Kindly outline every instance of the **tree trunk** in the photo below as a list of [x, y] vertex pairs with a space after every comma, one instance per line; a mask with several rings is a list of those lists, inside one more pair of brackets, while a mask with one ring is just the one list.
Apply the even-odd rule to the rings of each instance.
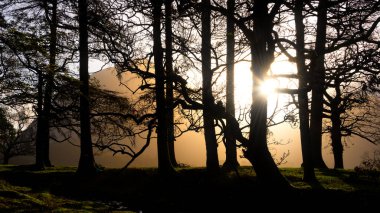
[[267, 98], [259, 92], [261, 83], [265, 80], [266, 73], [274, 59], [274, 43], [272, 35], [273, 25], [268, 13], [268, 2], [260, 0], [256, 0], [254, 3], [254, 7], [253, 11], [255, 15], [254, 20], [253, 37], [250, 38], [251, 44], [251, 49], [253, 80], [252, 97], [251, 118], [249, 139], [249, 143], [244, 154], [245, 156], [251, 163], [256, 172], [258, 180], [263, 183], [266, 187], [280, 189], [287, 189], [291, 187], [289, 183], [280, 172], [269, 151], [267, 144]]
[[[235, 28], [233, 18], [234, 9], [235, 5], [235, 0], [227, 0], [227, 8], [228, 12], [227, 19], [227, 31], [226, 35], [227, 41], [227, 65], [226, 88], [226, 111], [235, 117], [234, 87], [234, 61], [235, 53], [234, 55], [235, 37]], [[226, 139], [225, 145], [226, 151], [226, 159], [222, 167], [228, 170], [235, 169], [240, 166], [239, 165], [237, 158], [236, 144], [236, 140], [231, 136], [231, 130], [229, 122], [227, 120], [227, 128], [225, 133]]]
[[219, 170], [219, 163], [217, 149], [217, 143], [216, 139], [214, 123], [214, 119], [211, 110], [214, 104], [214, 100], [212, 92], [212, 79], [213, 73], [211, 69], [211, 19], [210, 0], [202, 0], [202, 12], [201, 16], [202, 20], [202, 47], [201, 51], [202, 63], [202, 101], [204, 106], [203, 111], [204, 131], [206, 147], [206, 164], [208, 172], [213, 173], [217, 173]]
[[[51, 104], [52, 92], [54, 83], [54, 79], [56, 66], [57, 42], [57, 28], [58, 24], [57, 13], [57, 0], [52, 1], [52, 13], [49, 25], [50, 29], [49, 60], [49, 66], [47, 70], [47, 75], [44, 100], [44, 107], [43, 111], [44, 111], [43, 128], [43, 132], [44, 158], [44, 162], [45, 166], [51, 167], [52, 166], [49, 155], [50, 131]], [[49, 12], [48, 6], [46, 2], [45, 9], [46, 13], [50, 13]]]
[[165, 94], [165, 71], [163, 65], [163, 51], [161, 43], [161, 25], [160, 20], [162, 13], [161, 7], [163, 2], [160, 0], [152, 0], [153, 8], [153, 47], [154, 61], [156, 80], [155, 78], [156, 90], [156, 104], [157, 126], [157, 140], [158, 162], [158, 168], [161, 174], [169, 174], [174, 172], [174, 169], [170, 161], [168, 145], [167, 116]]
[[312, 92], [311, 115], [310, 130], [311, 136], [313, 159], [314, 166], [317, 168], [328, 168], [322, 158], [322, 130], [323, 108], [323, 99], [325, 80], [325, 73], [324, 60], [326, 40], [327, 11], [327, 4], [328, 0], [320, 0], [318, 5], [317, 26], [317, 31], [316, 38], [315, 49], [313, 57], [311, 63], [311, 82]]
[[[49, 22], [50, 33], [49, 42], [49, 62], [48, 66], [46, 70], [46, 78], [45, 89], [43, 93], [43, 82], [42, 73], [39, 74], [38, 93], [41, 94], [38, 98], [38, 118], [37, 123], [36, 152], [36, 165], [39, 169], [43, 169], [45, 166], [50, 167], [52, 166], [49, 155], [50, 131], [50, 122], [52, 90], [53, 90], [55, 70], [56, 66], [57, 42], [57, 27], [58, 23], [57, 14], [57, 1], [53, 0], [51, 7], [51, 17], [46, 19], [47, 22]], [[50, 12], [48, 2], [44, 0], [44, 7], [47, 18]]]
[[341, 130], [341, 122], [339, 110], [339, 101], [336, 101], [336, 99], [334, 99], [332, 104], [331, 105], [331, 123], [332, 121], [331, 134], [332, 147], [334, 158], [334, 169], [342, 169], [344, 168], [343, 159], [343, 152], [344, 150], [343, 145], [341, 139], [342, 139]]
[[303, 179], [305, 181], [315, 181], [316, 179], [313, 164], [313, 160], [310, 134], [309, 123], [309, 117], [307, 83], [307, 71], [305, 63], [305, 51], [304, 30], [302, 10], [303, 10], [303, 0], [296, 0], [295, 7], [295, 15], [296, 37], [296, 42], [297, 46], [296, 49], [297, 67], [299, 79], [299, 91], [298, 96], [299, 108], [300, 130], [301, 145], [302, 149], [303, 168], [304, 172]]
[[173, 77], [174, 73], [173, 69], [172, 46], [172, 4], [173, 0], [165, 0], [165, 39], [166, 37], [165, 44], [166, 48], [165, 51], [166, 65], [165, 63], [166, 69], [166, 97], [167, 117], [167, 123], [169, 154], [170, 160], [173, 166], [177, 167], [178, 165], [175, 154], [175, 148], [174, 141], [175, 143], [174, 128], [174, 120], [173, 97]]
[[35, 164], [36, 168], [41, 170], [45, 168], [44, 160], [44, 156], [43, 135], [43, 122], [42, 120], [44, 119], [43, 112], [43, 83], [44, 85], [43, 79], [42, 72], [38, 71], [37, 95], [37, 107], [36, 111], [37, 113], [37, 120], [36, 141], [36, 147]]
[[89, 98], [89, 84], [88, 61], [88, 37], [87, 20], [88, 22], [87, 13], [88, 5], [87, 0], [79, 0], [79, 52], [80, 56], [79, 60], [80, 84], [80, 133], [81, 144], [80, 151], [80, 158], [77, 173], [81, 175], [93, 175], [96, 173], [96, 169], [92, 146], [90, 115]]

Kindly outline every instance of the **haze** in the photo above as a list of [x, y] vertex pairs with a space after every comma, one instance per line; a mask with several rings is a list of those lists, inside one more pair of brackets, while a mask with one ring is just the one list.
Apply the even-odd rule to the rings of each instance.
[[[283, 145], [269, 145], [273, 157], [278, 160], [283, 154], [289, 151], [289, 155], [279, 167], [300, 167], [301, 163], [301, 149], [298, 129], [290, 127], [287, 123], [269, 128], [273, 135], [268, 141], [277, 140]], [[175, 145], [177, 162], [196, 167], [205, 167], [206, 155], [203, 133], [188, 132], [177, 139]], [[347, 141], [344, 153], [344, 164], [346, 169], [351, 169], [360, 164], [364, 155], [373, 153], [378, 147], [363, 140], [356, 137], [350, 137]], [[60, 143], [52, 142], [50, 147], [52, 163], [57, 166], [76, 166], [79, 159], [79, 146], [74, 146], [69, 143]], [[92, 78], [96, 78], [102, 87], [110, 90], [117, 91], [127, 96], [131, 96], [131, 91], [121, 85], [113, 68], [107, 68], [101, 71], [93, 73]], [[124, 166], [130, 158], [125, 155], [114, 155], [110, 152], [103, 152], [95, 151], [95, 158], [97, 163], [103, 166], [111, 168], [119, 168]], [[131, 167], [157, 167], [157, 159], [156, 140], [153, 138], [151, 144], [143, 154], [132, 163]], [[333, 157], [329, 143], [329, 135], [325, 135], [323, 142], [323, 157], [328, 167], [333, 168]], [[30, 156], [26, 157], [18, 157], [11, 159], [10, 163], [15, 164], [30, 164], [34, 163], [34, 157]], [[122, 81], [130, 86], [137, 85], [138, 79], [131, 78], [131, 75], [124, 75]], [[225, 149], [223, 144], [219, 144], [218, 149], [220, 165], [224, 163], [225, 157]], [[236, 86], [236, 93], [246, 91], [247, 84], [239, 82]], [[250, 100], [242, 100], [250, 97], [250, 94], [240, 94], [241, 99], [236, 100], [238, 104], [243, 105]], [[239, 157], [238, 160], [241, 165], [251, 165], [246, 159]], [[136, 150], [141, 147], [143, 141], [138, 141], [136, 145]], [[243, 156], [240, 149], [237, 156]], [[74, 139], [79, 145], [79, 138]], [[244, 69], [240, 66], [240, 70]]]

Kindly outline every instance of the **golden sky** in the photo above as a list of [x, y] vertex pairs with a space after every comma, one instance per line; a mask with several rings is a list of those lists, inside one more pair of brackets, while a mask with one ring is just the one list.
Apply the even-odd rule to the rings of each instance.
[[[301, 149], [298, 129], [292, 127], [287, 123], [269, 128], [273, 133], [273, 138], [285, 144], [283, 145], [270, 145], [270, 149], [275, 158], [279, 158], [284, 153], [289, 151], [290, 154], [285, 163], [280, 166], [285, 167], [299, 167], [301, 164]], [[189, 132], [177, 139], [175, 146], [177, 161], [192, 166], [205, 166], [206, 156], [204, 139], [202, 133]], [[345, 168], [353, 168], [360, 163], [364, 154], [367, 153], [371, 154], [374, 150], [379, 148], [379, 147], [354, 137], [349, 139], [344, 152], [344, 164]], [[75, 147], [68, 143], [56, 143], [54, 141], [51, 145], [51, 160], [54, 165], [71, 166], [77, 166], [79, 159], [79, 147]], [[91, 76], [97, 79], [104, 88], [124, 93], [130, 96], [131, 92], [127, 89], [121, 86], [115, 75], [115, 71], [111, 67], [95, 73]], [[128, 162], [129, 157], [125, 155], [117, 155], [113, 156], [111, 152], [96, 152], [96, 162], [106, 167], [122, 167]], [[130, 167], [157, 167], [157, 162], [156, 141], [153, 139], [150, 146]], [[333, 166], [333, 156], [329, 144], [329, 136], [325, 135], [323, 145], [323, 156], [326, 163], [331, 169]], [[18, 157], [11, 160], [11, 163], [17, 164], [34, 163], [34, 157]], [[225, 157], [225, 150], [223, 144], [219, 144], [218, 151], [220, 164], [223, 164]], [[126, 76], [124, 83], [134, 86], [139, 81], [136, 79], [130, 79], [130, 76]], [[250, 165], [246, 159], [239, 157], [239, 161], [241, 165]], [[249, 98], [250, 94], [240, 94], [238, 97]], [[135, 145], [137, 149], [142, 145], [142, 140]], [[248, 90], [237, 87], [237, 91], [242, 92]], [[239, 85], [247, 86], [245, 83]]]

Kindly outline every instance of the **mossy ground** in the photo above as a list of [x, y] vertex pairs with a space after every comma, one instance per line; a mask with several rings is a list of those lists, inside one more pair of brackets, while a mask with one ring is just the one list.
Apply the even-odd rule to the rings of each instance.
[[239, 169], [239, 175], [234, 172], [223, 173], [217, 176], [211, 176], [207, 174], [204, 168], [186, 168], [178, 169], [175, 176], [160, 176], [156, 169], [129, 169], [122, 171], [115, 169], [107, 169], [90, 178], [76, 176], [75, 167], [55, 167], [40, 171], [34, 171], [31, 166], [2, 166], [0, 168], [0, 212], [24, 211], [29, 212], [182, 212], [248, 212], [264, 207], [269, 209], [296, 208], [303, 206], [322, 209], [334, 207], [342, 209], [347, 208], [358, 208], [362, 209], [376, 207], [380, 197], [380, 180], [360, 175], [351, 170], [316, 170], [318, 183], [306, 183], [302, 181], [302, 169], [294, 168], [281, 169], [282, 172], [296, 189], [290, 192], [286, 191], [267, 190], [259, 184], [251, 167], [243, 167]]

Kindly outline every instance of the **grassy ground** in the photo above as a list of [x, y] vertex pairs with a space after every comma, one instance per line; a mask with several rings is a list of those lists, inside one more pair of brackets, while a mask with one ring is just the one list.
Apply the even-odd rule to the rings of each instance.
[[26, 211], [31, 212], [252, 212], [256, 209], [264, 208], [272, 209], [297, 210], [306, 207], [316, 210], [316, 209], [327, 210], [333, 207], [342, 209], [365, 208], [377, 207], [380, 200], [380, 182], [378, 177], [371, 177], [364, 175], [359, 175], [353, 171], [345, 170], [317, 170], [318, 183], [309, 184], [302, 182], [302, 170], [294, 168], [282, 169], [283, 173], [296, 189], [292, 191], [270, 191], [260, 186], [256, 179], [255, 174], [250, 167], [239, 168], [239, 176], [234, 172], [227, 173], [219, 176], [208, 176], [203, 168], [190, 168], [178, 169], [178, 174], [173, 177], [163, 177], [158, 175], [156, 169], [130, 169], [123, 171], [108, 169], [91, 178], [82, 178], [75, 175], [75, 168], [61, 167], [56, 167], [42, 171], [33, 171], [30, 166], [0, 166], [0, 212]]

